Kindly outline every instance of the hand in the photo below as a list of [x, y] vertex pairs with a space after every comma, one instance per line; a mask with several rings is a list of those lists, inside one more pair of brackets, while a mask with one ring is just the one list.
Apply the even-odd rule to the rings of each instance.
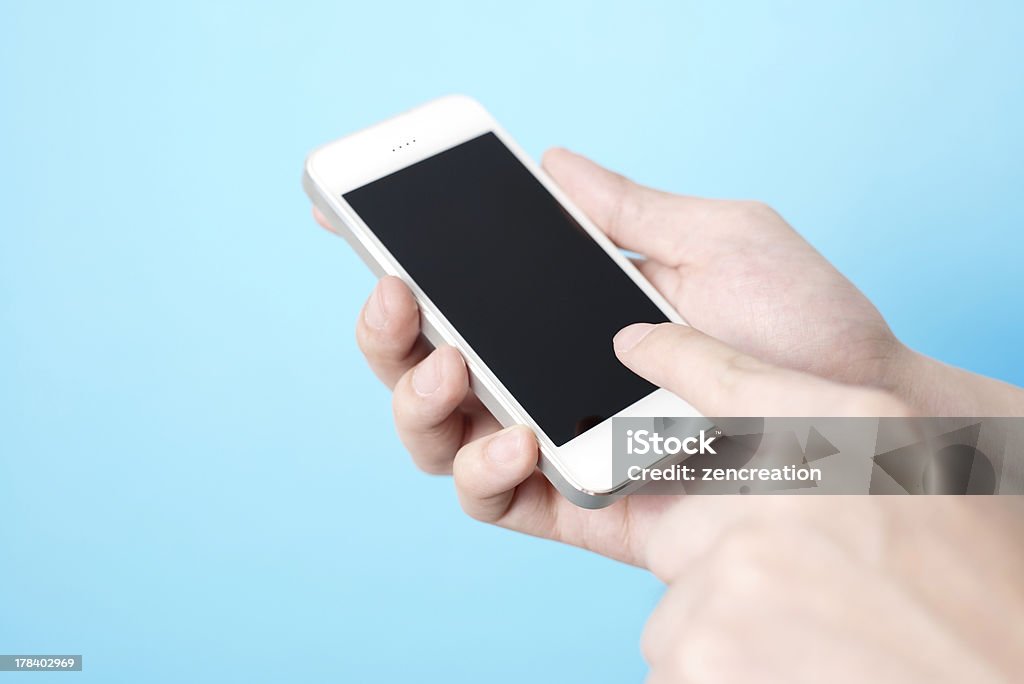
[[[572, 153], [556, 150], [545, 156], [545, 167], [597, 225], [622, 246], [652, 256], [640, 268], [689, 320], [710, 325], [714, 332], [780, 363], [882, 385], [890, 353], [898, 345], [873, 307], [774, 213], [760, 205], [676, 197], [637, 186]], [[460, 501], [471, 516], [507, 527], [575, 544], [627, 562], [645, 565], [647, 529], [673, 501], [665, 497], [632, 496], [600, 511], [582, 511], [563, 499], [536, 470], [538, 454], [535, 437], [523, 427], [503, 430], [468, 389], [468, 373], [460, 355], [450, 347], [432, 351], [420, 336], [418, 309], [409, 290], [396, 278], [383, 278], [369, 299], [357, 324], [357, 339], [373, 370], [394, 392], [393, 406], [399, 435], [421, 470], [440, 474], [454, 471]], [[743, 383], [771, 384], [774, 378], [791, 393], [802, 387], [803, 401], [791, 396], [782, 404], [797, 414], [819, 414], [827, 407], [815, 394], [824, 389], [835, 395], [831, 412], [876, 415], [894, 412], [894, 400], [879, 391], [849, 389], [820, 378], [768, 366], [692, 330], [688, 330], [694, 356], [686, 358], [687, 366], [701, 367], [710, 379], [718, 370], [732, 380], [707, 382], [685, 397], [707, 415], [776, 415], [780, 403], [759, 402]], [[823, 365], [820, 345], [841, 344], [852, 351], [831, 354], [832, 363]], [[792, 267], [799, 266], [815, 286], [804, 287]], [[643, 375], [638, 353], [630, 353], [628, 364]], [[789, 265], [786, 269], [763, 257], [765, 249]], [[816, 305], [822, 295], [831, 300], [829, 307]], [[725, 269], [722, 277], [710, 273], [717, 268]], [[683, 340], [677, 353], [687, 354]], [[896, 402], [897, 414], [907, 410]]]
[[557, 149], [546, 153], [543, 166], [567, 194], [617, 245], [646, 256], [638, 265], [643, 273], [692, 326], [749, 355], [780, 366], [806, 372], [839, 382], [876, 387], [892, 393], [922, 415], [965, 416], [1024, 415], [1024, 393], [1018, 388], [936, 362], [905, 347], [893, 334], [875, 306], [774, 211], [758, 202], [712, 200], [671, 194], [640, 186], [571, 152]]
[[1024, 588], [1024, 555], [1018, 541], [1024, 532], [1024, 511], [1017, 497], [889, 497], [788, 497], [688, 497], [660, 522], [651, 539], [650, 568], [669, 585], [645, 629], [641, 648], [651, 668], [648, 681], [728, 684], [734, 682], [1016, 682], [1024, 666]]
[[[616, 354], [633, 371], [680, 394], [705, 415], [909, 415], [916, 409], [952, 415], [1007, 414], [1024, 411], [1020, 390], [927, 361], [899, 344], [872, 305], [772, 211], [761, 205], [677, 197], [640, 187], [565, 151], [555, 151], [544, 158], [547, 170], [592, 219], [621, 246], [647, 255], [640, 269], [697, 329], [678, 326], [630, 326], [615, 337]], [[645, 567], [671, 582], [703, 564], [686, 564], [678, 554], [696, 538], [703, 539], [710, 558], [714, 530], [694, 535], [680, 521], [737, 520], [761, 499], [632, 496], [600, 511], [580, 510], [558, 495], [536, 469], [537, 445], [530, 431], [519, 426], [503, 430], [469, 391], [467, 370], [459, 353], [447, 347], [432, 351], [419, 335], [419, 313], [410, 292], [397, 278], [384, 278], [366, 304], [356, 329], [359, 343], [376, 374], [395, 390], [394, 407], [398, 433], [421, 469], [434, 473], [453, 472], [462, 506], [474, 517], [524, 532], [566, 542]], [[743, 652], [722, 655], [733, 643], [721, 639], [716, 620], [723, 613], [709, 597], [699, 600], [700, 582], [689, 580], [690, 594], [676, 589], [664, 598], [666, 607], [680, 600], [705, 607], [707, 651], [721, 660], [743, 661]], [[655, 677], [697, 664], [709, 662], [655, 653], [659, 633], [671, 645], [675, 631], [652, 620], [647, 648]], [[838, 500], [803, 498], [791, 508], [815, 511]], [[716, 501], [723, 511], [693, 514], [696, 501]], [[735, 539], [750, 540], [752, 526], [737, 524]], [[738, 556], [746, 543], [734, 542], [725, 547]], [[773, 554], [759, 541], [749, 553]], [[921, 638], [931, 645], [942, 638], [922, 632]], [[770, 653], [757, 652], [758, 661], [771, 665]], [[834, 661], [815, 671], [835, 671]], [[679, 609], [667, 608], [660, 613], [674, 616]], [[762, 635], [773, 628], [761, 620]], [[833, 613], [819, 615], [824, 626]], [[921, 627], [919, 619], [903, 628]], [[823, 654], [835, 644], [821, 644]]]
[[618, 246], [646, 256], [638, 265], [643, 273], [693, 327], [747, 354], [775, 364], [847, 383], [894, 389], [906, 351], [871, 302], [844, 277], [771, 208], [759, 202], [716, 200], [670, 194], [641, 186], [566, 150], [554, 149], [544, 156], [544, 168], [570, 197]]
[[[869, 302], [775, 214], [761, 205], [677, 197], [640, 187], [571, 153], [556, 150], [545, 157], [545, 166], [565, 190], [619, 245], [651, 256], [640, 265], [645, 274], [691, 322], [769, 361], [763, 363], [689, 329], [694, 356], [687, 358], [684, 340], [676, 358], [690, 368], [703, 368], [707, 383], [678, 392], [707, 415], [779, 415], [780, 408], [791, 414], [905, 415], [911, 409], [880, 390], [848, 388], [823, 378], [854, 381], [877, 387], [893, 386], [899, 359], [907, 354]], [[468, 375], [460, 355], [447, 347], [432, 352], [419, 336], [419, 313], [409, 290], [396, 278], [384, 278], [369, 299], [356, 329], [359, 342], [376, 374], [395, 391], [394, 408], [399, 434], [421, 469], [434, 473], [455, 472], [459, 496], [470, 515], [515, 529], [576, 544], [628, 562], [644, 564], [646, 525], [670, 504], [666, 498], [633, 496], [596, 513], [578, 510], [555, 493], [535, 470], [537, 446], [528, 430], [514, 427], [495, 436], [500, 426], [468, 390]], [[672, 382], [666, 369], [649, 367], [640, 353], [627, 353], [626, 364], [655, 381]], [[771, 384], [781, 401], [764, 401], [763, 389]], [[702, 363], [701, 353], [711, 355], [718, 365]], [[794, 370], [773, 368], [772, 360]], [[818, 372], [825, 378], [814, 377], [799, 370]], [[829, 396], [827, 401], [816, 396], [823, 389]], [[754, 393], [745, 383], [763, 388]]]
[[[538, 445], [528, 428], [516, 427], [503, 430], [469, 390], [467, 370], [460, 354], [450, 346], [433, 350], [420, 338], [419, 315], [413, 295], [398, 278], [382, 278], [366, 304], [357, 324], [357, 339], [375, 373], [394, 390], [393, 405], [398, 434], [421, 470], [437, 474], [454, 472], [457, 491], [463, 507], [472, 517], [516, 530], [577, 545], [610, 557], [647, 567], [648, 531], [666, 510], [678, 501], [675, 497], [633, 495], [599, 511], [580, 510], [554, 490], [537, 469]], [[799, 372], [775, 367], [738, 352], [691, 328], [666, 324], [652, 328], [641, 324], [624, 329], [615, 340], [620, 359], [636, 372], [685, 396], [705, 415], [775, 415], [780, 404], [796, 415], [906, 415], [907, 408], [880, 390], [850, 387]], [[700, 374], [676, 374], [680, 359]], [[642, 340], [631, 339], [639, 332], [647, 333]]]

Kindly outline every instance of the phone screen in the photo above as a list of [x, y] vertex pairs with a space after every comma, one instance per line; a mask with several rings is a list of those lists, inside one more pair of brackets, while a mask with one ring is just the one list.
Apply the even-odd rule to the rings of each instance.
[[611, 338], [623, 327], [634, 322], [665, 322], [667, 318], [493, 133], [486, 133], [343, 195], [347, 201], [485, 363], [558, 447], [651, 393], [656, 388], [623, 366], [614, 355]]

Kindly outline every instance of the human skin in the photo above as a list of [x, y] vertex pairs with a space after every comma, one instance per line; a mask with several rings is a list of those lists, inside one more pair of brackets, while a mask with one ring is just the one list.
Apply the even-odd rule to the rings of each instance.
[[704, 497], [690, 497], [668, 512], [649, 539], [648, 567], [669, 586], [645, 626], [640, 648], [650, 666], [649, 683], [676, 682], [720, 684], [759, 682], [919, 682], [982, 683], [1019, 681], [1024, 665], [1024, 555], [1020, 542], [1024, 528], [1024, 500], [1018, 497], [834, 497]]
[[[992, 570], [997, 594], [985, 594], [972, 565], [1024, 570], [1019, 551], [1005, 541], [1020, 538], [1018, 504], [1005, 499], [978, 501], [932, 498], [926, 501], [799, 497], [790, 505], [785, 497], [736, 498], [630, 496], [596, 512], [579, 509], [560, 496], [537, 470], [538, 448], [532, 433], [522, 426], [503, 429], [470, 392], [462, 355], [449, 346], [434, 350], [420, 337], [419, 312], [409, 289], [397, 278], [383, 278], [368, 300], [357, 322], [357, 339], [373, 371], [394, 391], [393, 406], [398, 433], [419, 468], [434, 474], [453, 473], [459, 499], [470, 516], [501, 526], [579, 546], [649, 569], [670, 585], [643, 641], [654, 681], [752, 681], [730, 653], [767, 634], [749, 660], [783, 681], [798, 681], [836, 667], [836, 661], [808, 660], [806, 676], [796, 677], [765, 643], [788, 647], [820, 632], [818, 652], [839, 658], [869, 655], [866, 664], [889, 662], [890, 670], [931, 679], [935, 672], [995, 679], [1011, 659], [992, 630], [993, 646], [963, 640], [962, 630], [979, 623], [1003, 602], [1019, 614], [1022, 602], [1005, 575]], [[771, 209], [762, 204], [682, 197], [644, 188], [569, 152], [555, 149], [545, 156], [544, 167], [569, 196], [618, 246], [645, 255], [639, 268], [692, 326], [638, 324], [625, 328], [612, 340], [618, 358], [636, 373], [686, 399], [705, 415], [886, 416], [1024, 415], [1024, 393], [1020, 389], [935, 362], [903, 346], [872, 304]], [[878, 543], [843, 545], [848, 538], [902, 543], [897, 564], [881, 557]], [[963, 671], [932, 664], [926, 654], [956, 654]], [[916, 638], [928, 648], [910, 658], [896, 645], [900, 638]], [[751, 570], [753, 594], [743, 573], [709, 571], [737, 563]], [[948, 581], [957, 585], [952, 595], [920, 592]], [[694, 553], [696, 529], [704, 530], [704, 555]], [[843, 610], [849, 599], [879, 612]], [[777, 597], [795, 595], [795, 608]], [[1020, 636], [1020, 623], [1002, 620]], [[948, 561], [936, 572], [929, 559]], [[959, 534], [946, 535], [937, 519]], [[844, 521], [825, 528], [820, 520]], [[846, 669], [849, 681], [863, 681]], [[807, 573], [818, 563], [823, 573]]]
[[[625, 364], [658, 385], [667, 386], [684, 361], [689, 373], [676, 373], [678, 383], [694, 379], [693, 369], [703, 369], [702, 380], [674, 389], [706, 415], [1024, 415], [1024, 392], [1007, 384], [941, 365], [906, 348], [893, 334], [875, 307], [775, 212], [761, 203], [713, 200], [675, 195], [640, 186], [571, 152], [555, 148], [544, 156], [544, 168], [571, 198], [618, 246], [644, 255], [640, 270], [694, 327], [664, 325], [630, 351], [616, 351]], [[410, 290], [397, 278], [386, 277], [379, 282], [357, 319], [356, 338], [375, 374], [392, 389], [397, 432], [418, 466], [431, 474], [454, 473], [459, 498], [469, 515], [501, 526], [581, 546], [623, 561], [643, 565], [649, 531], [673, 500], [667, 497], [631, 496], [597, 512], [579, 509], [560, 496], [536, 469], [537, 441], [525, 427], [503, 429], [469, 390], [468, 373], [460, 353], [448, 346], [433, 350], [420, 335], [419, 311]]]

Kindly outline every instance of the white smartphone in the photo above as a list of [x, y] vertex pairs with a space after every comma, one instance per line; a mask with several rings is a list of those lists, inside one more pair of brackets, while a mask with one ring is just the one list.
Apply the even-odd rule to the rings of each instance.
[[632, 490], [636, 482], [616, 479], [612, 472], [612, 417], [700, 415], [682, 399], [643, 380], [623, 366], [614, 355], [611, 339], [623, 327], [634, 322], [684, 321], [630, 261], [565, 195], [473, 98], [448, 95], [315, 150], [307, 157], [303, 186], [313, 202], [377, 275], [398, 275], [410, 288], [420, 305], [422, 332], [433, 345], [449, 344], [461, 351], [470, 372], [472, 389], [502, 425], [525, 424], [535, 432], [541, 448], [540, 469], [564, 495], [579, 506], [602, 507]]

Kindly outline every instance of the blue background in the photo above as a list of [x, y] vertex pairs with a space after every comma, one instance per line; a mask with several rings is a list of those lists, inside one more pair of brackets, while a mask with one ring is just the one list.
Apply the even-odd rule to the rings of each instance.
[[42, 675], [86, 681], [639, 681], [645, 672], [637, 640], [661, 587], [644, 573], [586, 553], [480, 525], [462, 516], [448, 481], [416, 473], [392, 433], [388, 394], [361, 364], [351, 326], [374, 280], [342, 242], [314, 226], [298, 179], [308, 149], [440, 94], [463, 91], [480, 99], [533, 155], [554, 144], [568, 145], [647, 183], [695, 194], [767, 199], [870, 295], [906, 343], [955, 364], [1023, 384], [1021, 298], [1024, 12], [1020, 3], [631, 2], [627, 3], [280, 3], [175, 2], [171, 4], [4, 2], [0, 24], [0, 653], [83, 653], [83, 675]]

